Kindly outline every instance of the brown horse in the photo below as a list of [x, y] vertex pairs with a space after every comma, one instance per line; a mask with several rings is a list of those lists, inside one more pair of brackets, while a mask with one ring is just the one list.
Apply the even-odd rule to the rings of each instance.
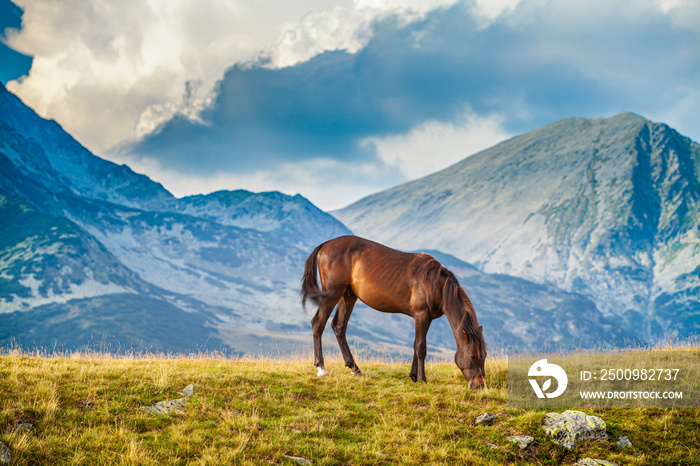
[[[471, 301], [453, 274], [430, 255], [401, 252], [369, 240], [353, 236], [343, 236], [326, 242], [318, 246], [307, 259], [300, 293], [304, 309], [307, 298], [319, 307], [312, 320], [315, 362], [320, 377], [326, 375], [322, 347], [322, 334], [333, 308], [338, 305], [332, 324], [345, 363], [357, 376], [361, 373], [353, 358], [345, 336], [348, 321], [358, 298], [367, 305], [381, 312], [406, 314], [414, 318], [415, 326], [414, 354], [410, 376], [415, 381], [426, 381], [424, 363], [427, 351], [426, 336], [432, 320], [446, 314], [457, 344], [455, 362], [472, 389], [484, 387], [484, 363], [487, 353], [482, 331]], [[317, 283], [320, 274], [321, 288]]]

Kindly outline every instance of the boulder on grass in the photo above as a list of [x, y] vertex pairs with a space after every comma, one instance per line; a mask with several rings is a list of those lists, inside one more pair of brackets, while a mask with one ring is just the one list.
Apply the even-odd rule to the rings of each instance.
[[607, 439], [606, 424], [602, 419], [596, 416], [591, 416], [579, 411], [568, 410], [562, 413], [547, 413], [544, 419], [544, 424], [543, 428], [546, 434], [551, 438], [553, 442], [568, 449], [572, 448], [584, 440], [592, 438], [603, 439]]
[[584, 458], [577, 461], [576, 466], [618, 466], [617, 464], [603, 460], [597, 459], [588, 458]]
[[526, 449], [534, 440], [534, 438], [530, 436], [521, 435], [517, 436], [509, 436], [505, 438], [511, 442], [516, 443], [519, 445], [520, 449]]
[[8, 447], [2, 442], [0, 442], [0, 464], [11, 464], [12, 460], [12, 452], [9, 447]]
[[488, 412], [484, 413], [483, 413], [477, 417], [475, 421], [475, 425], [479, 425], [482, 424], [487, 425], [491, 425], [496, 416], [492, 413]]

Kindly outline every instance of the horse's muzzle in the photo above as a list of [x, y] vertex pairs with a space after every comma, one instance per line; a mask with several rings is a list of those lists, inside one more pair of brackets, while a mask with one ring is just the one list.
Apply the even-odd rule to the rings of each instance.
[[485, 383], [483, 379], [473, 379], [468, 382], [468, 385], [469, 389], [474, 390], [480, 390], [484, 388], [485, 387]]

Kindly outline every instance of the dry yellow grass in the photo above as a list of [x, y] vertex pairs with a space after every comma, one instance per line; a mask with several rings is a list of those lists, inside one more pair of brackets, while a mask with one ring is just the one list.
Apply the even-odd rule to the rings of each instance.
[[[251, 358], [229, 359], [217, 354], [179, 356], [117, 355], [87, 353], [48, 357], [41, 354], [27, 355], [17, 351], [0, 356], [0, 439], [14, 451], [14, 464], [155, 464], [295, 464], [288, 456], [304, 457], [316, 464], [573, 464], [579, 458], [591, 456], [623, 464], [680, 464], [698, 453], [700, 422], [697, 410], [590, 410], [607, 421], [613, 440], [586, 442], [568, 452], [550, 442], [541, 431], [543, 412], [511, 409], [507, 405], [507, 359], [487, 359], [487, 390], [471, 392], [454, 363], [436, 362], [427, 364], [428, 384], [415, 384], [407, 377], [410, 366], [382, 359], [360, 360], [365, 377], [353, 377], [338, 358], [327, 358], [328, 378], [317, 379], [309, 355], [281, 359]], [[193, 382], [196, 392], [186, 403], [185, 415], [155, 415], [140, 409], [161, 400], [181, 397], [178, 391]], [[506, 435], [531, 434], [537, 441], [524, 452], [506, 440]], [[498, 415], [493, 426], [473, 426], [474, 418], [486, 410]], [[635, 445], [629, 452], [615, 447], [617, 435], [628, 435]], [[28, 431], [17, 430], [18, 422], [31, 422], [35, 429]], [[492, 450], [486, 442], [500, 446]]]

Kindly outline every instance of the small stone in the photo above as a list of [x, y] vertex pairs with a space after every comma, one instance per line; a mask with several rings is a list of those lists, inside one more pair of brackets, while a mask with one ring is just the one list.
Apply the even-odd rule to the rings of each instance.
[[543, 429], [556, 444], [564, 447], [570, 449], [584, 440], [590, 438], [607, 439], [606, 424], [601, 418], [594, 416], [589, 416], [582, 412], [578, 411], [569, 410], [562, 413], [547, 413], [544, 419], [544, 424]]
[[579, 466], [618, 466], [617, 464], [603, 460], [597, 459], [588, 458], [584, 458], [577, 461], [576, 465]]
[[195, 385], [191, 384], [187, 386], [180, 392], [184, 397], [186, 397], [187, 398], [192, 396], [194, 391], [194, 386]]
[[29, 431], [35, 428], [34, 427], [31, 423], [24, 422], [21, 422], [16, 426], [16, 430], [21, 431]]
[[509, 436], [505, 438], [514, 443], [518, 443], [519, 447], [523, 450], [527, 448], [534, 440], [534, 438], [530, 436]]
[[12, 452], [9, 447], [8, 447], [2, 442], [0, 442], [0, 464], [11, 464], [12, 460]]
[[632, 447], [632, 444], [628, 437], [624, 436], [620, 436], [617, 442], [617, 447], [622, 448]]
[[489, 448], [494, 449], [500, 449], [501, 447], [492, 443], [488, 442], [485, 442], [485, 443]]
[[475, 421], [475, 425], [479, 425], [482, 424], [487, 425], [491, 425], [496, 416], [489, 412], [485, 412], [487, 413], [483, 413], [477, 417]]
[[176, 400], [166, 400], [158, 402], [151, 406], [146, 407], [142, 407], [145, 411], [156, 414], [167, 414], [172, 413], [181, 415], [185, 415], [184, 409], [185, 403], [185, 399], [178, 399]]
[[284, 457], [289, 459], [299, 464], [304, 465], [312, 465], [312, 463], [310, 460], [300, 457], [284, 455]]

